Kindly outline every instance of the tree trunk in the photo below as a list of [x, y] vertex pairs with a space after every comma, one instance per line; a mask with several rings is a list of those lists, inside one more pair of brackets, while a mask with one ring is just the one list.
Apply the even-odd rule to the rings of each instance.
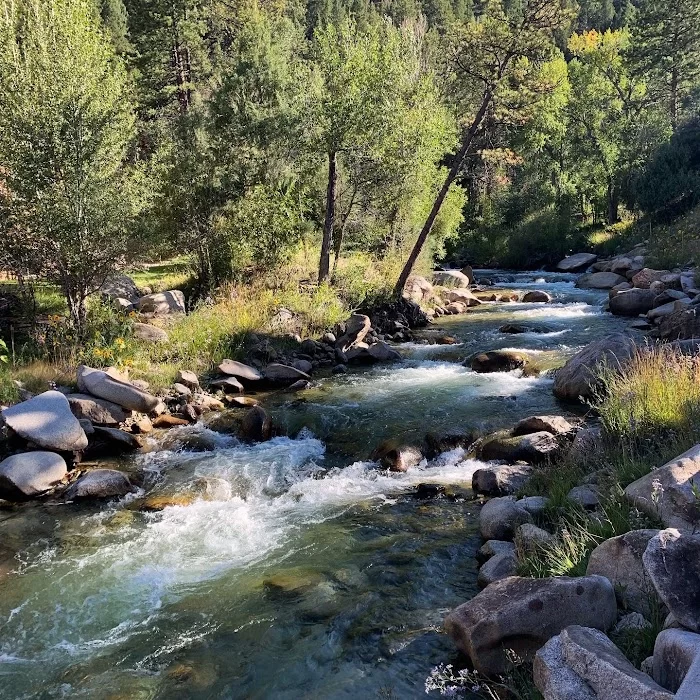
[[71, 285], [68, 287], [64, 288], [64, 294], [68, 305], [70, 321], [76, 332], [78, 339], [82, 339], [85, 332], [85, 328], [87, 319], [87, 305], [86, 307], [87, 292], [78, 290], [78, 285]]
[[671, 72], [671, 78], [670, 89], [671, 93], [670, 98], [670, 113], [672, 129], [675, 133], [678, 123], [678, 85], [679, 81], [678, 74], [678, 69], [676, 65], [673, 65]]
[[335, 222], [335, 205], [337, 181], [337, 155], [335, 151], [328, 152], [328, 177], [326, 207], [319, 267], [318, 281], [320, 285], [328, 279], [330, 267], [330, 252], [333, 241], [333, 230]]
[[437, 196], [415, 244], [401, 273], [394, 289], [395, 296], [400, 297], [409, 276], [420, 254], [452, 184], [457, 177], [471, 145], [490, 104], [493, 95], [490, 91], [486, 91], [483, 97], [482, 104], [473, 121], [463, 137], [462, 144], [454, 159], [453, 163], [443, 184]]
[[618, 189], [613, 182], [609, 182], [607, 190], [608, 208], [608, 223], [613, 224], [618, 221], [619, 197]]

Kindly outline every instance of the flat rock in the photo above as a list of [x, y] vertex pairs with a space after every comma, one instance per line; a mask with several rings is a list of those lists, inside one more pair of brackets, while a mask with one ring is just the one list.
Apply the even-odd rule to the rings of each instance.
[[242, 383], [234, 376], [230, 376], [210, 382], [209, 386], [215, 390], [221, 390], [225, 393], [242, 393], [245, 389]]
[[507, 651], [512, 650], [523, 660], [532, 659], [539, 648], [572, 623], [606, 630], [613, 625], [617, 615], [617, 609], [614, 591], [609, 581], [601, 576], [575, 578], [563, 577], [537, 579], [517, 577], [505, 578], [490, 585], [470, 600], [452, 611], [445, 620], [445, 629], [461, 651], [469, 656], [476, 670], [489, 676], [503, 674], [508, 667]]
[[158, 398], [122, 379], [116, 378], [104, 371], [81, 365], [78, 369], [78, 381], [81, 391], [117, 404], [127, 409], [148, 414], [155, 410], [159, 404]]
[[56, 486], [67, 475], [67, 467], [63, 458], [59, 455], [52, 452], [39, 451], [16, 454], [0, 462], [0, 498], [12, 501], [23, 501], [40, 495]]
[[700, 485], [700, 445], [696, 445], [685, 453], [650, 472], [625, 488], [625, 496], [635, 506], [652, 517], [660, 519], [666, 527], [675, 528], [690, 535], [697, 530], [700, 513], [700, 504], [695, 494]]
[[65, 498], [70, 500], [88, 498], [110, 498], [123, 496], [135, 490], [127, 475], [120, 471], [111, 469], [95, 469], [87, 472], [78, 478], [66, 491]]
[[253, 397], [245, 396], [233, 396], [228, 399], [228, 403], [231, 405], [243, 407], [253, 407], [259, 405], [259, 401]]
[[547, 432], [556, 435], [564, 434], [573, 430], [573, 426], [563, 416], [549, 415], [533, 416], [524, 419], [518, 422], [513, 431], [513, 436], [523, 435], [540, 432]]
[[532, 466], [525, 464], [515, 465], [497, 465], [476, 470], [472, 477], [472, 489], [475, 493], [493, 496], [500, 496], [514, 493], [523, 487], [529, 479], [532, 472]]
[[518, 527], [522, 524], [532, 522], [532, 515], [517, 503], [513, 497], [508, 496], [497, 498], [493, 498], [485, 503], [480, 511], [479, 518], [480, 533], [485, 540], [512, 540]]
[[568, 400], [591, 399], [600, 384], [598, 374], [604, 366], [614, 371], [618, 371], [630, 358], [636, 350], [635, 340], [631, 336], [621, 333], [617, 333], [605, 337], [590, 344], [574, 355], [556, 374], [554, 385], [554, 393], [558, 398]]
[[479, 373], [500, 372], [506, 372], [525, 367], [528, 362], [528, 358], [526, 354], [513, 351], [497, 350], [476, 354], [468, 363], [472, 370]]
[[482, 304], [482, 301], [473, 294], [469, 289], [459, 288], [449, 290], [445, 293], [445, 297], [448, 302], [459, 302], [463, 303], [468, 307], [477, 306]]
[[652, 607], [657, 608], [661, 603], [644, 566], [642, 558], [649, 542], [660, 531], [652, 529], [645, 529], [630, 532], [604, 541], [595, 548], [591, 554], [586, 572], [587, 575], [601, 575], [606, 577], [614, 587], [621, 607], [635, 611], [644, 615], [651, 615]]
[[266, 366], [263, 372], [265, 379], [274, 383], [291, 384], [299, 380], [309, 380], [310, 376], [306, 373], [290, 366], [278, 363], [273, 363]]
[[95, 425], [115, 426], [125, 421], [131, 412], [127, 412], [120, 406], [114, 403], [85, 394], [69, 394], [65, 396], [75, 417], [79, 419], [88, 419]]
[[197, 376], [194, 372], [187, 370], [179, 370], [176, 377], [176, 382], [184, 385], [193, 390], [198, 389], [200, 385], [199, 380]]
[[643, 555], [644, 567], [661, 599], [675, 619], [684, 627], [696, 633], [700, 632], [700, 535], [683, 535], [676, 529], [666, 529], [651, 538]]
[[559, 450], [559, 444], [555, 436], [548, 432], [537, 432], [524, 435], [515, 436], [501, 435], [486, 439], [479, 449], [479, 455], [481, 459], [486, 461], [495, 460], [500, 460], [512, 462], [522, 461], [532, 464], [540, 464]]
[[533, 681], [542, 694], [545, 700], [598, 700], [592, 688], [565, 663], [563, 656], [561, 636], [557, 635], [549, 640], [542, 648], [537, 651], [533, 664]]
[[179, 290], [170, 290], [165, 292], [152, 294], [141, 297], [138, 301], [138, 309], [143, 313], [152, 313], [158, 315], [164, 315], [176, 313], [186, 314], [186, 310], [184, 294]]
[[179, 426], [189, 425], [189, 421], [186, 419], [174, 416], [170, 414], [162, 414], [154, 419], [152, 423], [153, 427], [159, 429], [166, 429]]
[[563, 272], [577, 272], [585, 269], [597, 261], [598, 257], [597, 255], [590, 253], [576, 253], [561, 260], [557, 265], [557, 270]]
[[83, 450], [88, 444], [87, 437], [77, 418], [73, 414], [69, 403], [65, 395], [57, 391], [48, 391], [30, 399], [3, 410], [2, 415], [6, 425], [27, 441], [46, 449], [66, 452]]
[[583, 275], [577, 279], [575, 286], [584, 289], [612, 289], [618, 285], [626, 283], [626, 278], [613, 272], [594, 272], [589, 274]]
[[662, 631], [656, 638], [652, 666], [652, 674], [654, 679], [658, 684], [672, 692], [676, 693], [675, 700], [697, 700], [700, 687], [700, 635], [682, 629], [668, 629]]
[[598, 700], [619, 700], [623, 697], [638, 700], [671, 700], [673, 695], [657, 684], [651, 677], [635, 668], [625, 656], [605, 634], [597, 629], [576, 625], [566, 627], [561, 633], [562, 655], [565, 663], [587, 683], [594, 691]]
[[258, 381], [262, 379], [262, 374], [254, 368], [246, 364], [228, 359], [224, 359], [218, 367], [219, 371], [223, 374], [249, 381]]
[[517, 568], [517, 560], [515, 550], [511, 551], [502, 551], [489, 558], [480, 568], [477, 577], [477, 583], [480, 588], [484, 588], [497, 581], [515, 575]]

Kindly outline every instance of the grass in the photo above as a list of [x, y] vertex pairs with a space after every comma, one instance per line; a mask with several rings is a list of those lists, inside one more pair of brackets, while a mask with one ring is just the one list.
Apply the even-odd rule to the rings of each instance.
[[149, 288], [153, 293], [182, 288], [187, 285], [193, 275], [193, 266], [191, 260], [186, 256], [180, 256], [171, 260], [145, 264], [126, 272], [134, 281], [139, 289]]

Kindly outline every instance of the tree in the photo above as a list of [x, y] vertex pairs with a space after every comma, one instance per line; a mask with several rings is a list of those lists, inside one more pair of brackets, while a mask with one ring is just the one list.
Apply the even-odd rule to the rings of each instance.
[[651, 94], [657, 102], [665, 106], [674, 130], [678, 127], [681, 114], [700, 76], [700, 0], [676, 0], [672, 2], [660, 2], [656, 0], [641, 0], [632, 30], [632, 42], [631, 57], [637, 71], [645, 77]]
[[553, 34], [568, 23], [571, 17], [558, 0], [524, 0], [522, 13], [516, 12], [507, 15], [500, 1], [491, 0], [487, 4], [483, 15], [474, 21], [456, 25], [448, 36], [445, 48], [445, 68], [449, 77], [448, 90], [463, 127], [459, 148], [452, 157], [450, 168], [396, 284], [395, 294], [400, 295], [429, 235], [442, 206], [453, 184], [459, 175], [475, 141], [490, 114], [492, 121], [504, 122], [528, 118], [528, 110], [540, 97], [554, 89], [553, 85], [539, 81], [538, 67], [554, 54]]
[[127, 96], [126, 75], [109, 39], [102, 31], [92, 0], [0, 0], [0, 135], [0, 160], [4, 169], [3, 206], [3, 251], [11, 267], [25, 264], [31, 272], [59, 285], [68, 303], [70, 318], [79, 333], [84, 328], [87, 296], [98, 289], [108, 275], [123, 264], [130, 249], [129, 228], [142, 203], [138, 170], [127, 162], [134, 131], [134, 117]]

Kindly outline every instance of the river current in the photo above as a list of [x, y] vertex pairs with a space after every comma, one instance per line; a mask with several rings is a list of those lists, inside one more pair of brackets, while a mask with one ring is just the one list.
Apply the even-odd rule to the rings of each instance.
[[[371, 450], [385, 438], [418, 441], [428, 432], [507, 427], [527, 415], [569, 411], [553, 399], [551, 370], [589, 341], [626, 325], [601, 309], [607, 294], [574, 288], [572, 274], [477, 272], [477, 277], [493, 277], [500, 287], [547, 290], [554, 298], [549, 304], [487, 303], [462, 315], [440, 319], [422, 335], [448, 334], [458, 339], [455, 345], [410, 343], [399, 347], [404, 361], [318, 380], [303, 394], [280, 394], [265, 405], [289, 436], [252, 446], [204, 425], [173, 429], [120, 467], [146, 473], [146, 486], [155, 493], [183, 497], [159, 512], [140, 512], [132, 496], [105, 507], [32, 504], [0, 511], [0, 698], [88, 698], [95, 700], [254, 698], [425, 698], [424, 681], [435, 665], [455, 659], [454, 647], [440, 630], [445, 612], [476, 594], [477, 504], [471, 501], [471, 474], [482, 465], [455, 449], [402, 474], [387, 474], [368, 461]], [[524, 377], [521, 371], [477, 375], [461, 363], [472, 354], [498, 348], [526, 350], [542, 374]], [[503, 334], [497, 328], [507, 323], [546, 326], [545, 333]], [[439, 498], [418, 498], [418, 484], [445, 485], [447, 494]]]

